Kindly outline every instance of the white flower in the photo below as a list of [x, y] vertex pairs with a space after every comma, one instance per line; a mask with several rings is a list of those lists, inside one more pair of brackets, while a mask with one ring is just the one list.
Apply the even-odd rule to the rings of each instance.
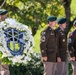
[[[30, 61], [31, 61], [30, 54], [31, 53], [33, 53], [32, 48], [33, 44], [34, 45], [34, 42], [33, 37], [31, 31], [27, 28], [29, 27], [21, 23], [19, 23], [14, 19], [10, 18], [6, 18], [8, 19], [5, 19], [5, 21], [0, 22], [0, 52], [2, 52], [2, 58], [7, 57], [9, 61], [13, 61], [12, 62], [11, 64], [15, 65], [17, 63], [21, 64], [22, 63], [27, 64], [29, 60]], [[16, 55], [15, 56], [11, 54], [11, 52], [7, 46], [7, 40], [9, 39], [6, 39], [6, 35], [4, 34], [5, 30], [9, 29], [7, 28], [13, 28], [21, 32], [23, 32], [23, 40], [21, 40], [22, 43], [23, 41], [25, 45], [24, 46], [24, 50], [22, 54]], [[32, 46], [29, 45], [31, 45], [32, 43]], [[20, 39], [19, 38], [19, 40], [20, 40]]]
[[7, 53], [3, 53], [2, 58], [7, 57]]
[[17, 58], [14, 56], [12, 60], [12, 61], [16, 63], [17, 62], [18, 62]]

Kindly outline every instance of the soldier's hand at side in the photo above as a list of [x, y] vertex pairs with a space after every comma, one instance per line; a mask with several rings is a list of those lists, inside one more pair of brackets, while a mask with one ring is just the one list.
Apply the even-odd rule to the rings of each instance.
[[75, 61], [75, 57], [71, 58], [74, 60], [72, 61]]
[[42, 61], [47, 61], [47, 57], [42, 57]]
[[59, 57], [57, 57], [57, 62], [61, 62], [61, 58]]
[[71, 57], [70, 59], [71, 61], [75, 61], [75, 57]]

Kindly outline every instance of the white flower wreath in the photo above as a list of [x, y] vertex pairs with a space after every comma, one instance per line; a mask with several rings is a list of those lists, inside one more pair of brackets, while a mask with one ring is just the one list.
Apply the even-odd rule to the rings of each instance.
[[0, 24], [0, 59], [2, 59], [2, 62], [5, 64], [14, 64], [12, 65], [21, 64], [27, 64], [27, 62], [31, 60], [30, 55], [31, 51], [32, 53], [32, 48], [34, 44], [33, 39], [32, 33], [31, 32], [28, 28], [28, 26], [22, 24], [11, 18], [7, 18], [7, 20], [6, 18], [4, 22], [3, 20]]

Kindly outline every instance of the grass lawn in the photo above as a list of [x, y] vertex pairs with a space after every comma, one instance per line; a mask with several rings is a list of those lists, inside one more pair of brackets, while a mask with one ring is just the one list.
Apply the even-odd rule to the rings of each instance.
[[43, 29], [39, 29], [34, 37], [34, 40], [35, 44], [34, 48], [33, 48], [35, 52], [40, 52], [40, 46], [39, 48], [40, 44], [40, 34], [42, 30]]

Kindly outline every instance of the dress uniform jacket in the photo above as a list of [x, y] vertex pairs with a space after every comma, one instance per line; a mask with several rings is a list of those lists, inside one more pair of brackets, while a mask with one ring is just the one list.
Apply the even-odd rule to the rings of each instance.
[[70, 53], [71, 57], [76, 57], [76, 30], [74, 30], [74, 31], [70, 33], [68, 41], [68, 46]]
[[54, 30], [53, 30], [48, 26], [46, 29], [41, 32], [41, 38], [40, 47], [42, 55], [42, 57], [46, 57], [45, 56], [47, 57], [47, 61], [50, 62], [56, 62], [56, 53], [58, 53], [57, 50], [57, 36]]
[[65, 33], [63, 32], [65, 31], [60, 30], [62, 29], [58, 27], [56, 30], [56, 32], [58, 35], [58, 47], [57, 47], [59, 51], [59, 56], [61, 59], [61, 61], [66, 61], [67, 48], [67, 37]]

